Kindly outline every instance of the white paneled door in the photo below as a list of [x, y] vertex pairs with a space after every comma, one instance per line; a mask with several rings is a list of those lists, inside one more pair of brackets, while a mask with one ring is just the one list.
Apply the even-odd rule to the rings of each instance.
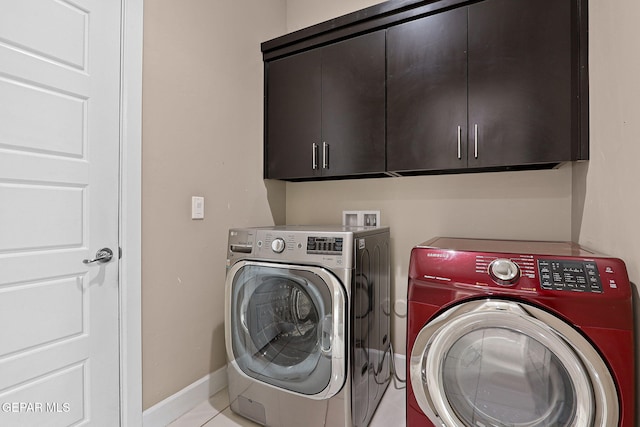
[[[120, 130], [120, 72], [121, 2], [116, 0], [0, 0], [0, 426], [115, 426], [120, 425], [118, 241]], [[110, 248], [115, 255], [111, 261], [86, 263], [102, 248]]]

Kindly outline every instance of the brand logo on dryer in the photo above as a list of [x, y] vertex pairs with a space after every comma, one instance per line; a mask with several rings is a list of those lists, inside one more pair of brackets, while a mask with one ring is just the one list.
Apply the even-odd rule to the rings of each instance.
[[440, 258], [445, 259], [449, 258], [449, 254], [448, 253], [434, 252], [429, 252], [428, 254], [427, 252], [427, 257], [432, 258]]

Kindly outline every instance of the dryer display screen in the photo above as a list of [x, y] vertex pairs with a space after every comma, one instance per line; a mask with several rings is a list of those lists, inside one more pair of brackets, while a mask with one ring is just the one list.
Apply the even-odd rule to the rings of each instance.
[[539, 259], [538, 264], [539, 275], [542, 289], [575, 291], [584, 292], [602, 292], [602, 286], [599, 273], [595, 262], [585, 261], [574, 261]]

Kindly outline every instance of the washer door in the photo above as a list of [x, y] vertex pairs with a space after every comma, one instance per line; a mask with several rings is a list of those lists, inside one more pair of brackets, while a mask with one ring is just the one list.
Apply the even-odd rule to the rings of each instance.
[[416, 400], [425, 414], [437, 425], [452, 427], [516, 426], [529, 427], [557, 426], [613, 426], [618, 424], [619, 409], [615, 385], [606, 365], [599, 354], [587, 340], [569, 325], [553, 315], [528, 304], [497, 300], [482, 300], [463, 303], [448, 310], [428, 323], [417, 336], [410, 358], [410, 377]]
[[228, 271], [226, 286], [226, 341], [228, 358], [242, 373], [248, 377], [294, 393], [317, 399], [326, 399], [337, 393], [344, 385], [346, 368], [345, 345], [345, 323], [346, 297], [340, 281], [329, 271], [319, 267], [288, 265], [244, 261], [236, 264]]

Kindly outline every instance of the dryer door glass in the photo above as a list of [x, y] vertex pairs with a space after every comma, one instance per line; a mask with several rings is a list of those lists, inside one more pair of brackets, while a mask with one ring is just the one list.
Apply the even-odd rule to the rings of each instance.
[[582, 356], [575, 349], [586, 347], [575, 336], [562, 321], [549, 315], [543, 321], [534, 315], [542, 311], [525, 304], [495, 300], [477, 300], [458, 305], [442, 313], [425, 325], [416, 338], [410, 360], [410, 378], [415, 397], [424, 413], [436, 423], [454, 426], [576, 427], [590, 425], [606, 425], [593, 423], [604, 415], [596, 410], [595, 398], [601, 394], [599, 387], [591, 379], [589, 368], [585, 367]]
[[460, 337], [447, 353], [443, 361], [443, 379], [444, 391], [454, 412], [467, 425], [548, 426], [570, 426], [576, 410], [575, 395], [570, 377], [563, 365], [553, 352], [536, 340], [518, 332], [502, 328], [481, 328]]
[[327, 390], [331, 384], [334, 359], [344, 360], [344, 355], [335, 353], [342, 352], [343, 326], [334, 323], [342, 318], [344, 301], [334, 301], [332, 288], [336, 286], [326, 270], [314, 271], [315, 267], [304, 269], [289, 267], [248, 264], [239, 269], [233, 277], [231, 297], [231, 334], [234, 358], [239, 367], [247, 376], [290, 391], [306, 395], [315, 395]]

